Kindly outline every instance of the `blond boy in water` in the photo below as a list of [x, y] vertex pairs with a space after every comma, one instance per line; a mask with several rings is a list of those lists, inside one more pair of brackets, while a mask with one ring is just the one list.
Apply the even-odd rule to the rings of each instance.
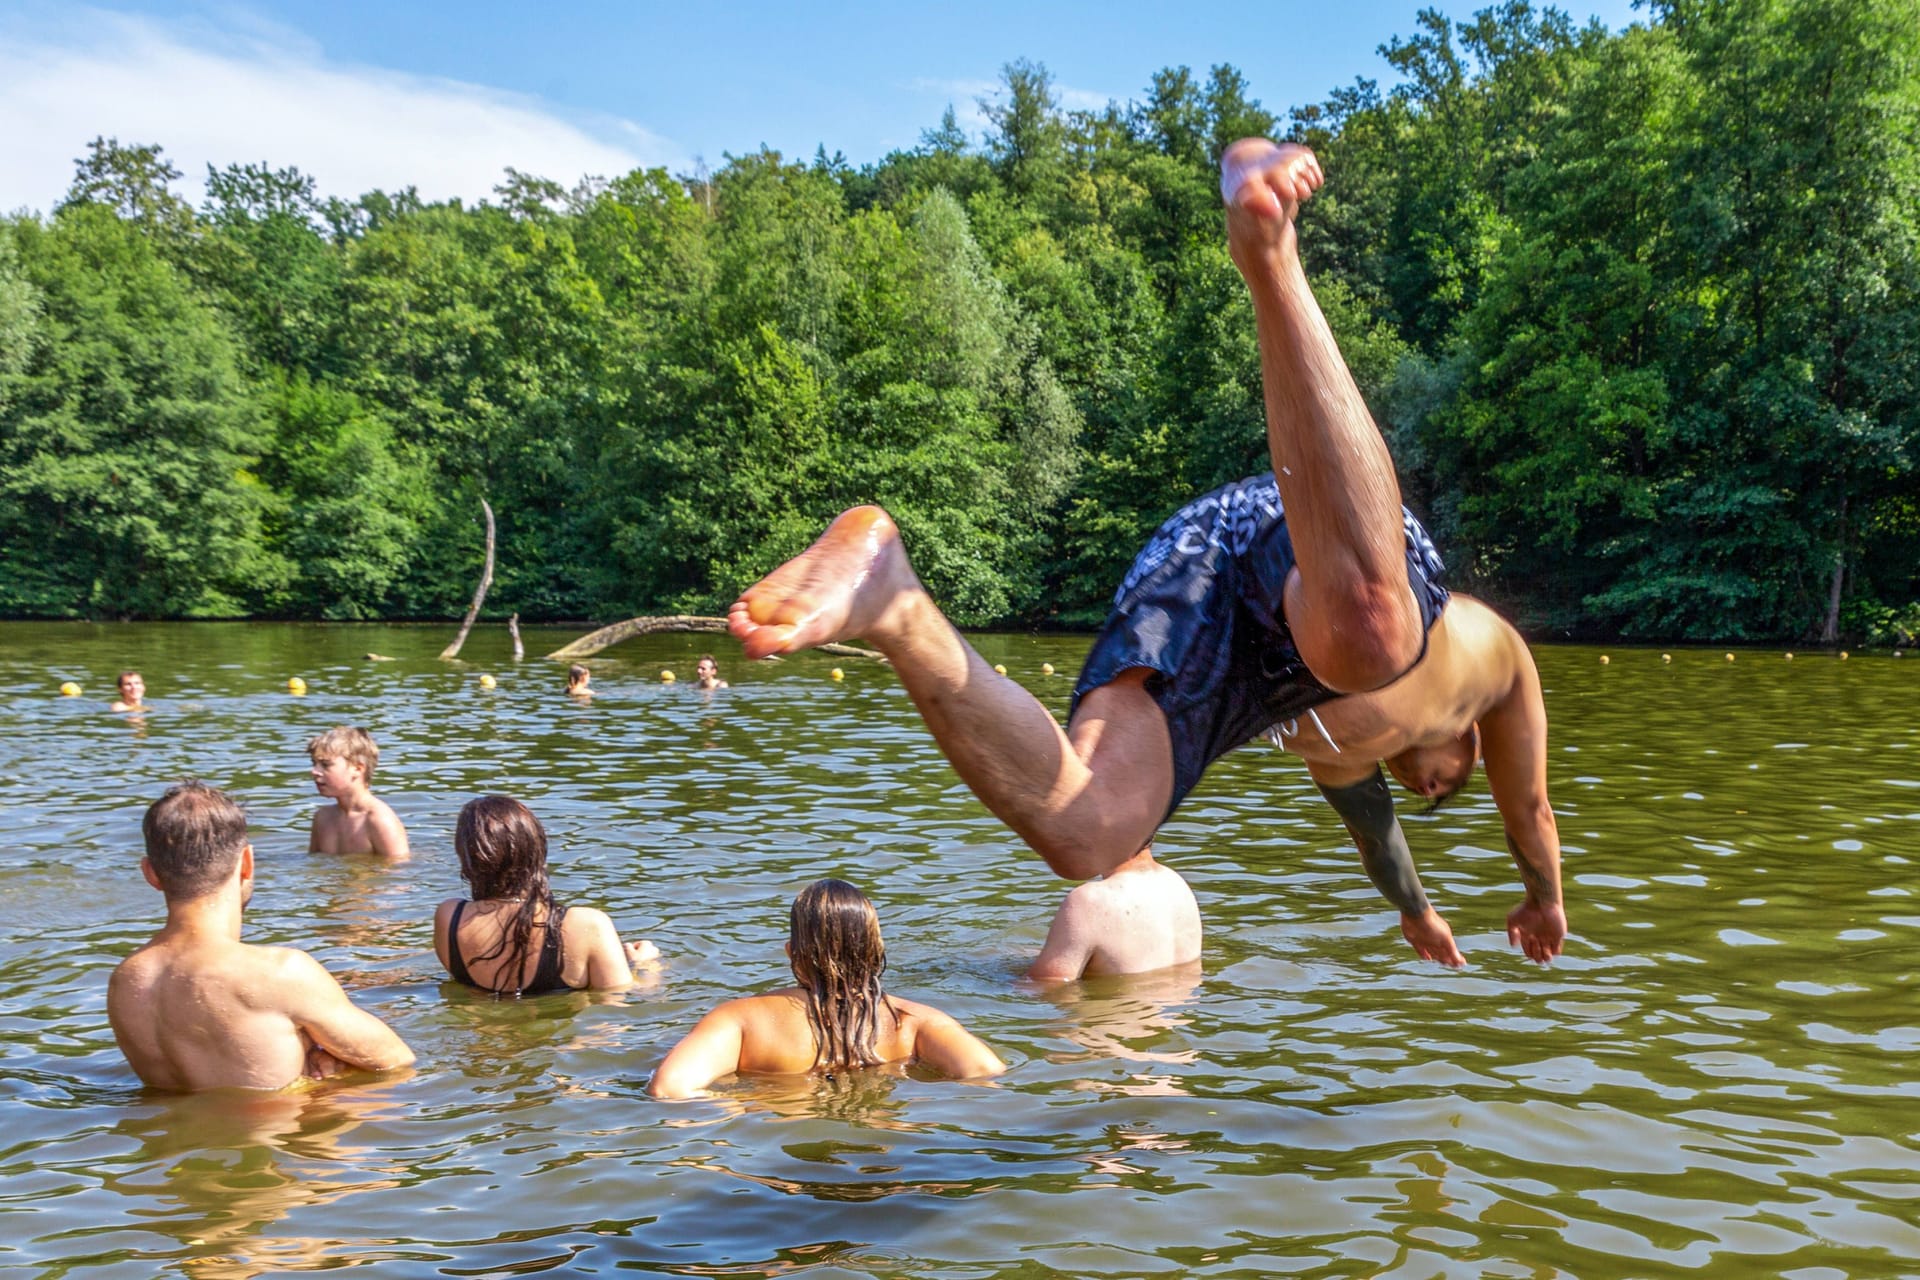
[[184, 1092], [233, 1087], [281, 1089], [303, 1078], [331, 1076], [344, 1069], [388, 1070], [411, 1065], [415, 1055], [384, 1022], [354, 1005], [333, 977], [312, 957], [297, 949], [248, 945], [240, 941], [243, 909], [252, 896], [254, 865], [243, 812], [224, 793], [194, 781], [171, 788], [145, 815], [143, 875], [166, 896], [166, 925], [117, 967], [108, 984], [107, 1011], [116, 1041], [140, 1080], [150, 1087]]
[[333, 854], [377, 854], [392, 860], [405, 860], [410, 854], [406, 830], [390, 806], [370, 793], [370, 783], [378, 758], [378, 748], [369, 734], [359, 727], [339, 726], [317, 736], [308, 744], [313, 782], [318, 793], [335, 801], [333, 808], [321, 807], [314, 815], [308, 851]]

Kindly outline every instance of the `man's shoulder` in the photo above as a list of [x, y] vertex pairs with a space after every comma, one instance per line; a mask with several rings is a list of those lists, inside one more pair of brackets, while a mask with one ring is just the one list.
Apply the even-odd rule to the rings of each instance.
[[111, 1000], [118, 994], [126, 994], [150, 984], [164, 971], [166, 957], [157, 940], [149, 940], [124, 958], [116, 965], [109, 977], [108, 994]]
[[241, 944], [241, 952], [228, 961], [228, 971], [235, 973], [257, 973], [279, 983], [301, 983], [319, 980], [331, 981], [331, 977], [320, 961], [306, 951], [294, 947], [267, 945]]

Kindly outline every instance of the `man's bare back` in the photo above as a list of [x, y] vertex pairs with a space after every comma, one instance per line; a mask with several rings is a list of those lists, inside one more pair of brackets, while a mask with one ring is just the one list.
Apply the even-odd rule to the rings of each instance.
[[1082, 884], [1069, 893], [1052, 922], [1045, 945], [1026, 975], [1039, 982], [1071, 981], [1083, 976], [1142, 973], [1198, 964], [1203, 929], [1197, 902], [1187, 882], [1173, 869], [1157, 862], [1148, 848], [1099, 879]]
[[243, 911], [253, 891], [253, 857], [243, 813], [227, 796], [201, 783], [186, 783], [171, 789], [145, 814], [143, 876], [166, 896], [166, 926], [116, 968], [107, 987], [108, 1016], [118, 1044], [141, 1081], [152, 1087], [185, 1092], [228, 1087], [279, 1089], [307, 1076], [322, 1077], [344, 1069], [387, 1070], [412, 1064], [414, 1054], [382, 1021], [358, 1008], [318, 962], [299, 950], [247, 945], [240, 940]]
[[399, 1042], [380, 1022], [350, 1006], [337, 984], [311, 956], [297, 950], [194, 938], [168, 938], [164, 933], [125, 960], [109, 981], [108, 1012], [118, 1043], [138, 1077], [149, 1087], [182, 1092], [231, 1087], [281, 1089], [300, 1080], [333, 1074], [334, 1062], [394, 1067], [413, 1061], [385, 1042]]

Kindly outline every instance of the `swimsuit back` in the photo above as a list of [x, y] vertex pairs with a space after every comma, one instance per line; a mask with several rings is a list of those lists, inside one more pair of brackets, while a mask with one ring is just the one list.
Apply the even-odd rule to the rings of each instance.
[[[569, 988], [562, 976], [563, 965], [562, 938], [565, 917], [569, 909], [556, 904], [557, 914], [550, 917], [544, 928], [544, 935], [533, 979], [513, 991], [517, 995], [533, 995]], [[505, 995], [507, 988], [486, 986], [473, 978], [459, 947], [459, 927], [462, 915], [469, 902], [456, 903], [448, 928], [447, 948], [450, 974], [457, 982]]]

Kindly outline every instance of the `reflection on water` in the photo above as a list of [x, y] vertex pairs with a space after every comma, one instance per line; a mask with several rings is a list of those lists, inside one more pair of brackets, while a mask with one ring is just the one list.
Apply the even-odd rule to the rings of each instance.
[[[1920, 932], [1920, 662], [1678, 654], [1543, 650], [1572, 929], [1566, 957], [1542, 971], [1507, 950], [1502, 921], [1520, 891], [1483, 783], [1447, 811], [1406, 822], [1427, 886], [1453, 924], [1472, 967], [1449, 973], [1415, 961], [1303, 771], [1262, 748], [1223, 760], [1155, 845], [1192, 883], [1209, 923], [1203, 972], [1040, 988], [1019, 980], [1062, 890], [958, 785], [887, 671], [844, 659], [727, 665], [728, 691], [658, 683], [661, 667], [690, 670], [705, 637], [647, 638], [593, 660], [595, 699], [569, 700], [551, 663], [511, 664], [504, 635], [470, 639], [464, 663], [437, 663], [440, 628], [201, 625], [0, 627], [0, 860], [0, 1267], [28, 1274], [250, 1276], [363, 1265], [382, 1277], [625, 1270], [670, 1275], [1085, 1276], [1790, 1276], [1797, 1280], [1920, 1275], [1920, 1008], [1912, 959]], [[421, 1068], [406, 1079], [275, 1096], [158, 1097], [138, 1091], [105, 1025], [105, 973], [159, 921], [161, 901], [137, 874], [139, 813], [169, 782], [195, 774], [248, 803], [260, 869], [248, 937], [309, 948], [416, 1047]], [[958, 1086], [911, 1071], [730, 1083], [711, 1101], [655, 1103], [642, 1090], [657, 1059], [720, 998], [784, 984], [785, 908], [801, 884], [844, 875], [876, 898], [890, 943], [889, 988], [949, 1009], [1013, 1066], [990, 1086]], [[433, 905], [460, 890], [450, 831], [460, 803], [488, 790], [523, 798], [549, 826], [556, 891], [659, 943], [667, 964], [636, 991], [499, 1001], [446, 983], [429, 946]], [[417, 857], [403, 868], [304, 853], [313, 797], [302, 744], [333, 723], [365, 724], [383, 748], [375, 788], [407, 822]], [[981, 647], [1059, 711], [1084, 639], [992, 636]], [[56, 694], [63, 678], [104, 693], [123, 665], [145, 672], [151, 705], [139, 716]]]

